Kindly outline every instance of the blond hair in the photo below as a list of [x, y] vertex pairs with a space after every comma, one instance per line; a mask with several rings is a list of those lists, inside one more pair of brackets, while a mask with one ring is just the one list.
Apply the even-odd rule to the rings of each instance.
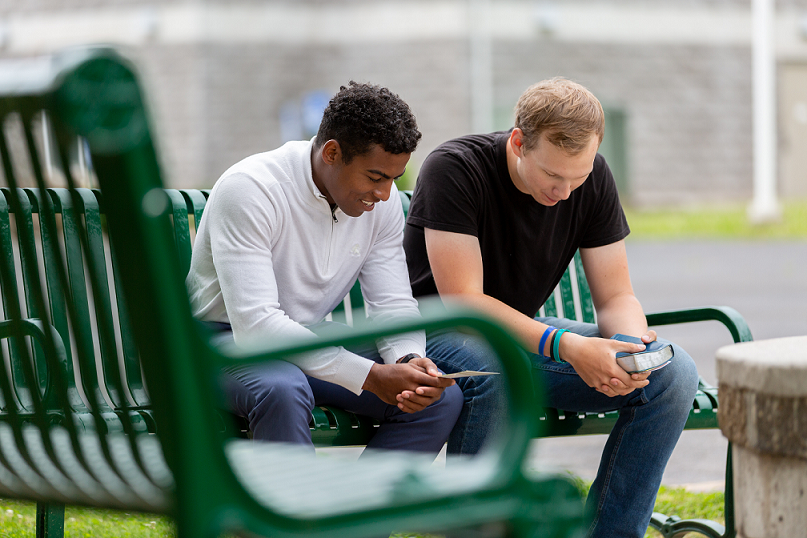
[[561, 77], [557, 77], [536, 83], [530, 87], [521, 95], [515, 108], [515, 127], [522, 130], [525, 150], [533, 149], [537, 144], [541, 135], [545, 133], [549, 142], [572, 155], [578, 154], [588, 146], [592, 135], [596, 135], [601, 144], [604, 133], [604, 114], [600, 102], [591, 92], [581, 85]]

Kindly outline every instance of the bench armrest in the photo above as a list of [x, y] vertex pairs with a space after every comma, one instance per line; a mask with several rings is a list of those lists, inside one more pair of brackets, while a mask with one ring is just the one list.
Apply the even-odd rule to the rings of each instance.
[[[46, 332], [50, 332], [50, 340], [53, 344], [57, 359], [61, 363], [67, 360], [67, 355], [61, 335], [54, 326], [46, 323], [39, 319], [32, 318], [19, 320], [19, 329], [23, 335], [32, 337], [40, 346], [44, 350], [46, 349], [49, 341]], [[5, 321], [0, 321], [0, 339], [5, 339], [16, 335], [13, 327], [14, 321], [7, 320]]]
[[752, 341], [753, 339], [750, 329], [742, 316], [734, 308], [722, 306], [709, 306], [703, 307], [646, 314], [648, 325], [665, 325], [704, 321], [719, 321], [729, 330], [735, 343]]
[[[62, 376], [54, 376], [52, 370], [54, 364], [63, 365], [68, 363], [69, 359], [61, 336], [55, 327], [40, 319], [32, 318], [16, 321], [8, 320], [0, 321], [0, 340], [20, 335], [30, 337], [37, 343], [44, 355], [44, 370], [40, 370], [40, 375], [45, 375], [46, 379], [40, 379], [40, 382], [45, 382], [45, 388], [44, 399], [49, 401], [54, 391], [54, 381]], [[14, 381], [14, 390], [21, 391], [29, 390], [36, 382], [30, 376], [37, 376], [36, 372], [25, 368], [22, 361], [17, 360], [15, 365], [15, 346], [10, 343], [10, 349], [12, 356], [12, 377]], [[17, 341], [16, 347], [18, 353], [24, 343]], [[41, 357], [37, 352], [31, 356]]]

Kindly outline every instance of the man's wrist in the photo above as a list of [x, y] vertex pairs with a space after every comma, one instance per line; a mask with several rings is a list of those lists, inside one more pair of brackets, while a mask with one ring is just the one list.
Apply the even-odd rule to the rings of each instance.
[[563, 333], [563, 338], [559, 342], [557, 348], [557, 356], [562, 357], [562, 361], [570, 364], [574, 367], [574, 362], [576, 362], [577, 354], [575, 350], [578, 339], [586, 337], [571, 332], [567, 330], [567, 331]]
[[412, 360], [418, 358], [422, 358], [416, 353], [410, 353], [406, 355], [405, 355], [397, 360], [396, 363], [399, 364], [403, 364], [407, 363]]
[[378, 373], [378, 369], [381, 365], [377, 363], [373, 362], [373, 363], [368, 373], [362, 386], [362, 390], [367, 390], [375, 394], [375, 386]]

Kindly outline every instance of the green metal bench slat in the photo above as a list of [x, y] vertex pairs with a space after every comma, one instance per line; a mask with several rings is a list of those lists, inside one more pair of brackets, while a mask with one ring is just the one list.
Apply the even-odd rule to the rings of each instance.
[[[69, 192], [65, 189], [55, 189], [48, 192], [52, 193], [56, 211], [62, 215], [63, 246], [67, 265], [67, 272], [74, 310], [77, 323], [84, 327], [92, 327], [92, 322], [90, 315], [82, 249], [79, 234], [82, 228], [81, 221], [81, 216], [76, 214], [74, 202]], [[100, 386], [95, 361], [83, 360], [80, 364], [81, 371], [79, 377], [91, 411], [101, 413], [111, 412], [111, 408], [107, 405]], [[76, 346], [86, 350], [88, 356], [94, 356], [95, 347], [90, 333], [85, 331], [75, 332]]]
[[129, 405], [122, 386], [112, 312], [107, 270], [107, 259], [104, 246], [103, 229], [99, 204], [93, 192], [88, 189], [77, 189], [76, 203], [84, 222], [85, 235], [88, 248], [84, 250], [85, 262], [92, 265], [91, 271], [100, 281], [93, 291], [92, 300], [94, 306], [95, 326], [98, 330], [99, 349], [101, 357], [106, 393], [110, 398], [114, 408], [124, 408]]
[[191, 250], [190, 232], [188, 214], [188, 208], [186, 198], [177, 189], [165, 189], [171, 204], [172, 210], [174, 238], [175, 238], [177, 251], [179, 255], [182, 269], [185, 274], [190, 270]]
[[[67, 406], [77, 412], [88, 412], [76, 385], [69, 336], [66, 308], [61, 283], [56, 270], [59, 257], [56, 253], [58, 237], [52, 234], [57, 228], [53, 213], [48, 211], [42, 211], [43, 205], [51, 201], [47, 198], [42, 198], [38, 189], [27, 188], [25, 191], [39, 217], [40, 238], [42, 249], [42, 260], [44, 269], [50, 315], [45, 317], [50, 322], [60, 338], [53, 343], [61, 349], [57, 355], [59, 364], [55, 372], [51, 372], [48, 393], [52, 398], [57, 392], [57, 387], [62, 387], [66, 390]], [[59, 408], [52, 399], [45, 404], [50, 410]], [[60, 383], [56, 382], [56, 377], [60, 378]]]
[[313, 411], [313, 427], [312, 436], [318, 446], [359, 446], [366, 445], [374, 434], [378, 423], [372, 419], [354, 414], [337, 408], [325, 407], [316, 407]]
[[[112, 268], [112, 277], [116, 301], [118, 324], [118, 333], [120, 337], [126, 383], [128, 388], [128, 392], [134, 403], [134, 407], [141, 409], [140, 413], [148, 426], [148, 430], [153, 432], [155, 427], [153, 419], [150, 412], [141, 408], [150, 406], [150, 401], [142, 376], [139, 358], [133, 337], [131, 333], [128, 309], [125, 303], [125, 299], [116, 267], [116, 259], [114, 249], [114, 244], [110, 243], [110, 253]], [[99, 205], [103, 209], [103, 198], [100, 190], [93, 190]]]
[[571, 281], [570, 270], [567, 268], [563, 274], [559, 283], [558, 286], [561, 298], [561, 303], [563, 310], [563, 317], [570, 319], [577, 319], [576, 311], [574, 303], [574, 299], [571, 287]]
[[[15, 257], [13, 250], [11, 236], [11, 224], [10, 215], [16, 215], [10, 211], [6, 198], [8, 189], [3, 189], [3, 195], [0, 199], [0, 241], [3, 267], [5, 268], [0, 279], [0, 287], [3, 291], [2, 296], [3, 309], [6, 317], [11, 317], [10, 311], [17, 307], [16, 303], [19, 299], [19, 290], [17, 282], [17, 274], [14, 261]], [[25, 355], [18, 348], [19, 343], [15, 340], [9, 340], [10, 365], [13, 387], [13, 394], [7, 390], [3, 394], [16, 401], [2, 401], [3, 408], [10, 406], [14, 409], [19, 401], [21, 408], [25, 409], [30, 401], [29, 393], [29, 387], [21, 370], [20, 357]]]
[[194, 219], [194, 231], [198, 231], [199, 226], [202, 218], [204, 207], [206, 203], [207, 197], [202, 191], [194, 189], [182, 189], [180, 190], [187, 203], [187, 210], [189, 215], [193, 215]]
[[15, 256], [13, 250], [11, 235], [11, 226], [9, 205], [6, 199], [6, 193], [7, 189], [3, 188], [0, 194], [0, 258], [7, 268], [9, 273], [8, 280], [0, 280], [0, 284], [7, 292], [2, 294], [3, 311], [6, 312], [10, 308], [6, 298], [7, 294], [16, 298], [18, 293], [16, 277], [16, 271], [14, 265]]
[[346, 308], [344, 301], [342, 301], [330, 312], [331, 320], [338, 323], [350, 325], [348, 322]]
[[580, 253], [578, 250], [575, 254], [573, 261], [576, 275], [576, 279], [578, 290], [578, 295], [580, 299], [581, 313], [581, 321], [588, 323], [595, 323], [595, 315], [589, 287], [585, 274]]
[[[24, 304], [27, 312], [41, 313], [43, 300], [37, 300], [36, 290], [39, 283], [35, 269], [37, 262], [30, 201], [24, 191], [18, 188], [8, 189], [9, 215], [14, 214], [21, 262], [20, 269], [23, 282], [23, 299], [19, 295], [13, 259], [3, 258], [2, 282], [10, 285], [3, 289], [5, 315], [12, 319], [22, 319]], [[20, 424], [22, 418], [42, 421], [41, 415], [44, 411], [41, 393], [45, 387], [47, 374], [41, 370], [42, 356], [38, 347], [26, 338], [10, 336], [9, 341], [9, 350], [11, 360], [11, 383], [4, 377], [3, 389], [5, 409], [13, 423]], [[0, 140], [0, 145], [5, 175], [13, 174], [5, 140]], [[9, 329], [16, 329], [22, 334], [31, 335], [25, 322], [20, 321], [20, 326], [14, 327], [13, 323], [6, 324]], [[27, 454], [23, 454], [28, 462]]]
[[[20, 263], [27, 314], [29, 318], [42, 318], [44, 313], [36, 297], [32, 281], [39, 274], [29, 269], [38, 265], [38, 259], [35, 244], [34, 224], [33, 220], [34, 207], [24, 190], [20, 189], [16, 191], [19, 195], [20, 211], [15, 213], [15, 219], [20, 256]], [[35, 345], [34, 352], [34, 362], [38, 381], [34, 384], [29, 384], [23, 372], [19, 361], [12, 362], [12, 373], [17, 389], [17, 395], [21, 405], [30, 410], [32, 406], [32, 390], [45, 391], [47, 373], [41, 348]], [[17, 352], [19, 343], [14, 341], [13, 349]]]
[[110, 280], [107, 268], [107, 257], [104, 241], [104, 225], [97, 194], [88, 189], [76, 189], [77, 206], [83, 216], [85, 235], [87, 246], [84, 250], [86, 263], [91, 264], [92, 299], [99, 342], [105, 391], [111, 400], [116, 417], [120, 420], [122, 431], [129, 433], [136, 431], [148, 431], [148, 422], [141, 413], [132, 411], [128, 395], [129, 387], [119, 362], [115, 326], [113, 319], [110, 292]]
[[547, 317], [556, 317], [558, 314], [554, 292], [547, 299], [545, 303], [542, 308], [543, 310], [543, 315]]
[[349, 297], [353, 316], [367, 316], [366, 309], [359, 281], [357, 280], [354, 284], [349, 293]]

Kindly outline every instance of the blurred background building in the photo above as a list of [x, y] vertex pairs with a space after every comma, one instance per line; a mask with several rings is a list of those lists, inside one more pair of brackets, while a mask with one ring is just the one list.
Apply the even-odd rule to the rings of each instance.
[[[752, 0], [248, 0], [0, 0], [0, 57], [30, 56], [81, 43], [117, 43], [137, 64], [146, 80], [170, 187], [207, 187], [232, 163], [252, 153], [271, 149], [290, 139], [312, 136], [328, 98], [349, 80], [382, 84], [401, 95], [415, 111], [424, 137], [410, 164], [412, 178], [428, 152], [441, 142], [461, 134], [511, 127], [514, 101], [531, 83], [553, 76], [565, 76], [586, 85], [601, 99], [607, 113], [607, 132], [601, 151], [609, 160], [624, 199], [638, 208], [663, 203], [678, 206], [749, 200], [752, 194]], [[807, 196], [807, 0], [775, 1], [775, 45], [778, 110], [778, 195], [784, 198]]]

